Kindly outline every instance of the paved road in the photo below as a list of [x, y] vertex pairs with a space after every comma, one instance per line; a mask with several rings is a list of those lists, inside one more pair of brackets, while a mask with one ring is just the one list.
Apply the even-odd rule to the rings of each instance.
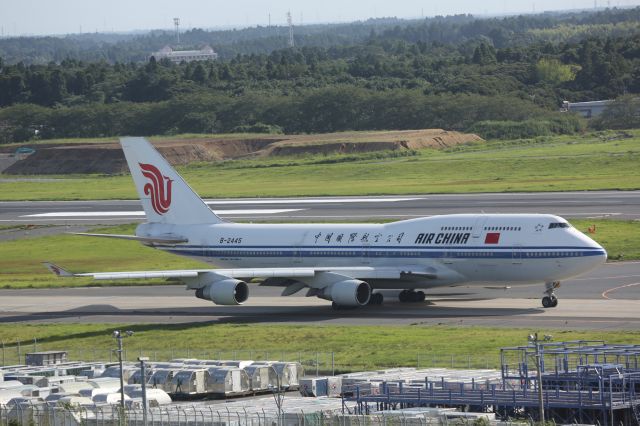
[[[551, 213], [571, 218], [589, 218], [612, 217], [630, 219], [640, 219], [640, 191], [621, 192], [617, 191], [601, 191], [597, 192], [482, 194], [457, 194], [384, 197], [336, 197], [281, 199], [220, 199], [207, 201], [214, 211], [224, 217], [232, 219], [285, 221], [346, 220], [363, 220], [373, 218], [399, 219], [450, 213]], [[0, 202], [0, 225], [23, 224], [86, 224], [127, 223], [143, 219], [140, 203], [135, 201], [26, 202]]]
[[41, 289], [43, 290], [0, 290], [0, 322], [9, 323], [93, 322], [134, 323], [226, 322], [232, 323], [343, 324], [378, 324], [395, 325], [418, 324], [434, 325], [438, 324], [524, 327], [538, 330], [551, 328], [631, 330], [640, 330], [640, 262], [610, 263], [581, 278], [564, 282], [557, 292], [560, 302], [558, 308], [545, 310], [540, 305], [543, 285], [533, 285], [508, 289], [490, 289], [465, 286], [438, 289], [428, 292], [428, 302], [421, 304], [399, 304], [389, 292], [384, 306], [374, 306], [345, 311], [332, 311], [329, 302], [315, 298], [278, 297], [280, 289], [254, 286], [249, 301], [244, 306], [218, 306], [196, 298], [182, 286]]

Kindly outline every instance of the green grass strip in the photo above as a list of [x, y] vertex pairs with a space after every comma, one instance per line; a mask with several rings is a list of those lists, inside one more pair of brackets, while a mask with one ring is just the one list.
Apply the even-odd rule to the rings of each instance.
[[[469, 367], [482, 368], [499, 366], [499, 351], [501, 347], [525, 345], [527, 336], [533, 330], [501, 328], [434, 326], [330, 326], [308, 325], [232, 325], [226, 324], [190, 323], [145, 325], [123, 324], [30, 324], [17, 327], [13, 324], [0, 325], [0, 334], [4, 343], [5, 365], [17, 361], [17, 341], [21, 341], [21, 355], [28, 351], [39, 350], [68, 350], [72, 358], [109, 360], [109, 353], [116, 346], [111, 334], [114, 329], [131, 330], [136, 333], [124, 341], [128, 359], [133, 361], [138, 355], [146, 355], [159, 360], [166, 360], [172, 357], [268, 359], [300, 360], [312, 370], [317, 356], [321, 370], [326, 372], [331, 362], [330, 352], [334, 353], [336, 371], [352, 371], [403, 366], [437, 366], [465, 368]], [[640, 331], [596, 331], [538, 330], [553, 335], [554, 340], [605, 340], [609, 343], [639, 343]]]

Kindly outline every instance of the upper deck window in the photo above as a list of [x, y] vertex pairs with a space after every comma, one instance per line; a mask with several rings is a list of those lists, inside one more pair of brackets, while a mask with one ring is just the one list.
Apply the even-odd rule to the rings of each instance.
[[560, 228], [568, 228], [571, 226], [567, 223], [550, 223], [549, 225], [549, 229]]

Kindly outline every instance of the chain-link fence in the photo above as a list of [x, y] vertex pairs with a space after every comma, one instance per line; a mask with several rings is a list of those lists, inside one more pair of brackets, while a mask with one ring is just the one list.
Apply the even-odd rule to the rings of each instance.
[[[483, 417], [472, 419], [458, 419], [452, 420], [445, 416], [434, 416], [426, 413], [392, 412], [369, 415], [357, 415], [333, 411], [305, 412], [301, 410], [294, 412], [285, 412], [280, 415], [273, 412], [230, 411], [213, 405], [202, 407], [183, 405], [164, 408], [152, 408], [147, 411], [146, 426], [203, 426], [207, 425], [224, 426], [334, 426], [370, 425], [375, 426], [410, 426], [427, 425], [486, 426], [497, 423], [501, 426], [521, 426], [526, 423], [495, 422]], [[0, 426], [36, 425], [53, 426], [145, 426], [144, 413], [138, 409], [121, 411], [117, 406], [93, 407], [60, 407], [16, 405], [11, 407], [0, 405]]]

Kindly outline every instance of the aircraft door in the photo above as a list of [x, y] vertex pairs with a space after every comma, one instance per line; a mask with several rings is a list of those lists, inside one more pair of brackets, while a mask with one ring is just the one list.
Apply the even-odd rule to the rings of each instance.
[[302, 248], [296, 247], [292, 249], [292, 263], [295, 265], [301, 265], [303, 262], [303, 253], [301, 249]]
[[484, 225], [487, 221], [487, 217], [483, 216], [479, 216], [476, 220], [473, 227], [472, 234], [472, 240], [470, 245], [478, 245], [483, 242], [482, 236], [484, 235], [483, 231]]
[[308, 238], [308, 231], [306, 231], [299, 240], [294, 241], [294, 243], [291, 248], [291, 261], [293, 266], [301, 266], [304, 262], [305, 254], [309, 255], [309, 251], [305, 252], [304, 247]]
[[370, 252], [372, 248], [368, 242], [364, 242], [362, 245], [362, 249], [361, 262], [364, 265], [368, 265], [371, 263], [371, 259], [372, 255]]
[[512, 251], [512, 264], [517, 265], [521, 265], [522, 263], [522, 249], [521, 245], [517, 244], [513, 246]]

